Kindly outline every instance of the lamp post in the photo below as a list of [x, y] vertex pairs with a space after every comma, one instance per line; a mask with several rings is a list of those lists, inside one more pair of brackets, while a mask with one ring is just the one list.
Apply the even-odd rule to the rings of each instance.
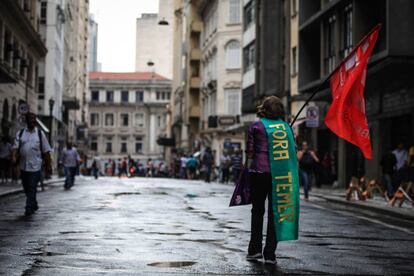
[[53, 110], [54, 104], [55, 102], [53, 98], [51, 97], [49, 100], [49, 118], [50, 116], [49, 121], [49, 141], [52, 146], [52, 130], [53, 120], [52, 122], [53, 118]]

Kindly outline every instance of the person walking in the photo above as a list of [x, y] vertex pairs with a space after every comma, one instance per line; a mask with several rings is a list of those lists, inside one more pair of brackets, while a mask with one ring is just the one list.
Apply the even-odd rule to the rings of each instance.
[[[269, 136], [268, 129], [281, 126], [286, 131], [281, 134], [289, 134], [289, 141], [284, 142], [283, 147], [292, 155], [295, 149], [293, 134], [287, 123], [283, 121], [284, 115], [284, 107], [282, 101], [277, 97], [271, 96], [264, 99], [263, 104], [258, 107], [257, 116], [261, 119], [252, 123], [248, 129], [247, 146], [246, 144], [247, 163], [249, 171], [250, 189], [252, 203], [251, 216], [251, 235], [246, 259], [249, 261], [255, 261], [264, 258], [266, 264], [276, 264], [276, 256], [275, 252], [278, 244], [277, 240], [284, 240], [284, 237], [277, 235], [278, 229], [274, 226], [281, 221], [275, 221], [275, 216], [280, 216], [280, 211], [275, 215], [273, 208], [272, 193], [273, 179], [277, 181], [280, 171], [274, 170], [274, 166], [282, 168], [278, 165], [291, 160], [297, 166], [296, 156], [287, 156], [286, 160], [275, 161], [274, 152], [278, 150], [273, 148], [271, 153], [269, 149], [270, 140], [274, 138]], [[267, 215], [268, 215], [265, 245], [262, 249], [263, 231], [263, 217], [265, 213], [265, 207], [266, 197], [268, 201]], [[297, 184], [297, 170], [292, 170], [290, 179]], [[298, 196], [295, 192], [295, 202], [292, 196], [292, 203], [297, 204]], [[297, 186], [292, 186], [292, 191], [297, 191]], [[284, 176], [283, 179], [288, 179]], [[285, 192], [283, 188], [282, 192]]]
[[15, 164], [19, 159], [19, 164], [21, 172], [21, 178], [26, 198], [25, 216], [29, 216], [36, 212], [39, 208], [36, 196], [37, 192], [37, 186], [41, 178], [42, 163], [44, 162], [48, 170], [51, 171], [50, 153], [52, 150], [44, 133], [36, 127], [36, 115], [33, 113], [28, 113], [25, 115], [27, 127], [22, 129], [16, 134], [16, 138], [13, 146], [12, 161]]
[[93, 175], [95, 179], [98, 179], [99, 173], [100, 163], [98, 158], [94, 157], [92, 163], [91, 168], [92, 172], [92, 176]]
[[211, 178], [212, 167], [214, 166], [214, 158], [210, 147], [207, 147], [204, 152], [202, 160], [205, 174], [205, 182], [210, 184]]
[[385, 154], [383, 156], [380, 163], [382, 171], [382, 182], [384, 187], [386, 188], [388, 197], [391, 198], [393, 197], [394, 193], [393, 181], [397, 162], [397, 160], [395, 156], [392, 152], [390, 148], [389, 148]]
[[299, 168], [300, 168], [299, 172], [303, 187], [305, 200], [309, 200], [309, 193], [311, 182], [312, 171], [314, 168], [315, 161], [319, 163], [319, 160], [314, 151], [309, 149], [308, 143], [305, 140], [302, 144], [301, 150], [298, 151], [297, 155], [299, 162]]
[[7, 183], [7, 180], [10, 175], [10, 170], [11, 166], [10, 166], [12, 155], [12, 146], [7, 136], [3, 136], [0, 142], [0, 171], [1, 183]]
[[186, 155], [184, 153], [180, 159], [181, 163], [180, 168], [180, 178], [183, 179], [187, 179], [187, 161], [188, 159]]
[[64, 186], [65, 190], [69, 190], [75, 183], [75, 177], [77, 169], [81, 160], [76, 148], [74, 148], [71, 142], [68, 142], [67, 145], [66, 149], [63, 150], [62, 155], [61, 161], [64, 167], [65, 174], [65, 178], [66, 177]]
[[187, 163], [186, 165], [188, 169], [188, 179], [190, 179], [191, 180], [196, 178], [196, 173], [198, 165], [198, 160], [193, 156], [189, 156], [191, 157], [188, 157]]
[[221, 178], [221, 182], [227, 184], [229, 180], [231, 161], [231, 160], [226, 150], [225, 152], [224, 150], [223, 154], [220, 159]]
[[231, 170], [233, 177], [233, 181], [236, 183], [238, 180], [241, 170], [243, 162], [243, 158], [240, 150], [238, 149], [237, 148], [234, 152], [234, 153], [231, 158]]

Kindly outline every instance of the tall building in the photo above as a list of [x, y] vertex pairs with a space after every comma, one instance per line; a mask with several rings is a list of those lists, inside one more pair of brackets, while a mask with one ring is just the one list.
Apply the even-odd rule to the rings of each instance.
[[36, 92], [38, 85], [38, 63], [43, 60], [47, 52], [44, 41], [39, 37], [39, 25], [40, 11], [37, 0], [18, 1], [12, 0], [0, 1], [0, 94], [1, 122], [0, 135], [13, 136], [21, 126], [18, 112], [20, 103], [27, 103], [32, 111], [37, 112], [37, 97]]
[[89, 18], [88, 33], [88, 70], [89, 72], [94, 71], [101, 71], [101, 66], [99, 62], [98, 64], [98, 55], [97, 57], [98, 49], [98, 23], [94, 20], [94, 16], [90, 14]]
[[101, 72], [90, 72], [89, 77], [89, 93], [88, 97], [89, 111], [88, 125], [89, 153], [90, 157], [99, 156], [104, 162], [110, 159], [116, 159], [125, 157], [129, 155], [133, 158], [144, 162], [150, 158], [154, 160], [164, 160], [164, 148], [157, 144], [158, 138], [165, 136], [167, 123], [167, 106], [171, 97], [171, 81], [164, 77], [152, 72], [117, 73]]
[[88, 77], [87, 72], [88, 60], [88, 45], [89, 25], [88, 21], [89, 13], [89, 5], [87, 0], [67, 0], [65, 6], [65, 10], [64, 57], [63, 100], [63, 122], [67, 130], [65, 134], [66, 139], [75, 143], [80, 150], [84, 150], [85, 140], [84, 130], [86, 126], [86, 113], [87, 115], [86, 95], [88, 88]]
[[[412, 145], [414, 140], [414, 88], [412, 80], [412, 73], [414, 69], [414, 19], [412, 15], [414, 11], [414, 2], [407, 0], [392, 1], [388, 0], [364, 0], [314, 1], [300, 0], [298, 10], [298, 69], [298, 87], [299, 95], [292, 98], [293, 101], [303, 101], [332, 71], [339, 63], [366, 34], [378, 23], [383, 23], [375, 49], [368, 65], [365, 94], [366, 100], [366, 111], [370, 128], [373, 150], [373, 161], [364, 161], [366, 176], [378, 178], [380, 175], [380, 161], [387, 148], [393, 148], [402, 141], [406, 146]], [[314, 99], [314, 105], [319, 106], [320, 128], [307, 128], [302, 124], [299, 132], [300, 138], [310, 141], [321, 156], [328, 152], [337, 152], [337, 163], [335, 167], [340, 185], [346, 186], [356, 169], [355, 157], [358, 151], [355, 147], [332, 134], [323, 124], [331, 99], [328, 82]]]
[[64, 73], [64, 45], [65, 47], [64, 34], [65, 27], [64, 24], [66, 19], [65, 12], [66, 0], [49, 1], [51, 0], [42, 0], [40, 3], [40, 30], [41, 38], [45, 41], [48, 52], [44, 61], [40, 63], [39, 67], [38, 88], [38, 102], [37, 111], [42, 121], [50, 130], [49, 138], [51, 145], [54, 149], [54, 154], [53, 159], [57, 161], [59, 150], [64, 146], [65, 140], [66, 127], [63, 122], [63, 115]]
[[[175, 0], [159, 0], [159, 14], [142, 14], [141, 18], [137, 18], [136, 27], [136, 71], [147, 71], [153, 68], [157, 72], [170, 79], [172, 78], [172, 74], [173, 28], [172, 23], [174, 19], [173, 2]], [[150, 61], [154, 63], [153, 67], [149, 67], [148, 64]]]
[[225, 1], [200, 1], [199, 7], [197, 11], [204, 27], [199, 42], [199, 49], [194, 49], [188, 54], [192, 63], [201, 61], [201, 91], [199, 99], [201, 108], [201, 122], [200, 141], [202, 145], [211, 147], [215, 153], [217, 164], [224, 151], [230, 153], [235, 149], [244, 148], [244, 134], [242, 130], [233, 128], [239, 123], [241, 113], [242, 65], [242, 12], [243, 0], [227, 0]]

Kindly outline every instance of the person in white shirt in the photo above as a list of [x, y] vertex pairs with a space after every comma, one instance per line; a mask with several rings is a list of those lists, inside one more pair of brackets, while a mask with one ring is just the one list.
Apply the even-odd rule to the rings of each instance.
[[6, 183], [7, 179], [10, 174], [10, 163], [12, 155], [12, 146], [9, 142], [8, 136], [4, 136], [0, 142], [0, 169], [1, 183]]
[[33, 113], [26, 113], [26, 121], [27, 127], [21, 130], [17, 133], [15, 142], [13, 146], [12, 162], [16, 163], [19, 156], [22, 183], [26, 196], [26, 203], [25, 214], [26, 216], [31, 215], [39, 209], [36, 197], [37, 186], [41, 178], [42, 165], [44, 161], [47, 170], [51, 171], [50, 153], [52, 150], [48, 142], [44, 133], [36, 127], [36, 115]]
[[81, 160], [76, 148], [74, 148], [71, 142], [68, 142], [67, 145], [66, 149], [63, 150], [62, 154], [61, 161], [64, 167], [66, 179], [65, 180], [64, 188], [67, 190], [71, 188], [74, 185], [77, 168]]
[[397, 161], [396, 168], [397, 172], [406, 165], [408, 158], [407, 150], [404, 148], [404, 144], [403, 143], [399, 143], [396, 149], [392, 152], [395, 156]]

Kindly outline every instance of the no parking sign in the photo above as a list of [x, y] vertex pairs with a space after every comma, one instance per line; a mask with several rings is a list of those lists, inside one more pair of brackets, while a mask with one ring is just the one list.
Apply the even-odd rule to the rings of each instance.
[[306, 112], [306, 126], [311, 128], [315, 128], [319, 126], [319, 110], [318, 106], [308, 106]]

